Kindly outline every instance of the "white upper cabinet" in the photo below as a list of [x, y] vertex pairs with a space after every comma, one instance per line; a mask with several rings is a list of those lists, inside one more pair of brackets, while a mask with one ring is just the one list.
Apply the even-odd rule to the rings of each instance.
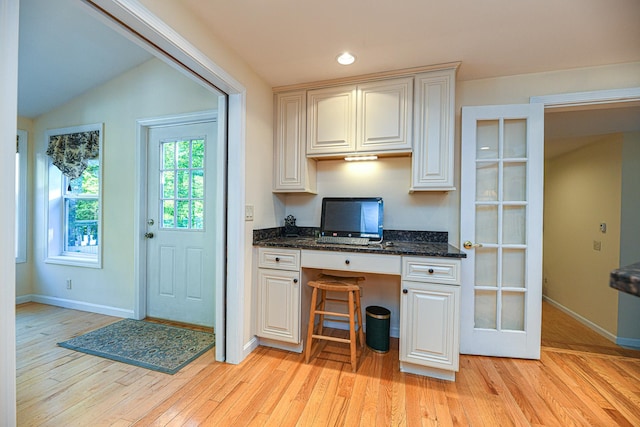
[[308, 123], [307, 144], [307, 155], [319, 157], [355, 153], [411, 152], [413, 77], [408, 78], [388, 79], [354, 85], [349, 85], [311, 90], [307, 94], [307, 119]]
[[307, 159], [305, 149], [306, 125], [306, 90], [275, 94], [275, 120], [274, 169], [273, 192], [299, 192], [316, 193], [316, 167], [315, 160]]
[[367, 152], [383, 152], [387, 151], [406, 152], [411, 152], [412, 144], [412, 104], [413, 78], [406, 78], [368, 83], [359, 85], [357, 93], [357, 104], [356, 151]]
[[455, 109], [455, 76], [459, 62], [437, 66], [357, 77], [339, 82], [318, 82], [307, 85], [278, 88], [274, 96], [275, 119], [273, 192], [297, 192], [316, 193], [316, 160], [341, 158], [351, 154], [390, 156], [412, 155], [411, 181], [409, 191], [454, 191], [454, 131]]
[[307, 136], [307, 155], [322, 155], [351, 152], [355, 151], [356, 86], [343, 86], [308, 91], [307, 108], [308, 131]]
[[454, 183], [454, 129], [455, 107], [455, 68], [443, 70], [426, 72], [415, 76], [414, 115], [414, 147], [412, 157], [412, 185], [410, 191], [444, 191], [455, 190]]

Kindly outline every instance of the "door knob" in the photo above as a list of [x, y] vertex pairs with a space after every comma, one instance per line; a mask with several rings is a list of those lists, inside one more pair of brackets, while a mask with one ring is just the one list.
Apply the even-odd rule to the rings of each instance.
[[154, 233], [150, 232], [146, 232], [144, 235], [144, 237], [150, 239], [154, 237]]
[[470, 249], [480, 247], [482, 247], [482, 244], [477, 243], [477, 244], [472, 243], [472, 242], [467, 240], [463, 243], [463, 247], [466, 249]]
[[154, 220], [152, 219], [148, 219], [147, 224], [151, 226], [155, 224]]

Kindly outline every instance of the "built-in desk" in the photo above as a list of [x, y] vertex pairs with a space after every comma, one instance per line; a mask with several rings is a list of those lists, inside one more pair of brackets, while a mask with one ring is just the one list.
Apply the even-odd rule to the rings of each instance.
[[445, 242], [405, 241], [393, 241], [391, 245], [381, 244], [364, 247], [341, 245], [318, 244], [312, 236], [288, 238], [278, 236], [253, 242], [257, 262], [254, 270], [257, 300], [257, 331], [261, 344], [301, 352], [304, 347], [303, 336], [307, 326], [310, 298], [309, 288], [303, 284], [322, 271], [364, 274], [367, 278], [363, 285], [363, 295], [370, 293], [369, 282], [376, 283], [376, 278], [393, 277], [393, 292], [394, 300], [399, 300], [399, 309], [395, 313], [399, 318], [400, 371], [453, 380], [459, 365], [459, 352], [460, 259], [466, 255]]

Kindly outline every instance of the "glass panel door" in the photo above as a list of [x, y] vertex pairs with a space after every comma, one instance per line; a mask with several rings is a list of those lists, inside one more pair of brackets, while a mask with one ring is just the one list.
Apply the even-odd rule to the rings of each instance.
[[543, 109], [541, 105], [532, 104], [520, 106], [463, 107], [461, 203], [461, 239], [467, 252], [467, 259], [463, 261], [461, 311], [461, 351], [465, 353], [515, 357], [539, 358], [541, 303], [542, 192], [543, 152], [542, 123]]

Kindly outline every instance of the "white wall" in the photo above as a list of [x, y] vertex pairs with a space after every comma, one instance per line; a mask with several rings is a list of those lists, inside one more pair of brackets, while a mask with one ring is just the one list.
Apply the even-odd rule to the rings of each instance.
[[323, 197], [361, 197], [382, 196], [384, 201], [384, 228], [390, 230], [414, 230], [449, 231], [450, 201], [451, 197], [448, 193], [438, 192], [423, 192], [409, 193], [411, 182], [411, 157], [398, 157], [396, 158], [381, 158], [375, 161], [365, 162], [347, 162], [343, 160], [323, 160], [317, 162], [317, 195], [290, 194], [286, 198], [286, 215], [292, 214], [298, 220], [296, 225], [318, 227], [320, 223], [321, 201]]
[[[50, 112], [41, 116], [34, 121], [35, 188], [33, 273], [32, 294], [94, 304], [123, 310], [125, 315], [134, 308], [134, 225], [135, 179], [136, 119], [163, 116], [174, 114], [217, 109], [217, 95], [157, 59], [153, 59], [138, 67]], [[67, 127], [104, 121], [103, 155], [103, 269], [96, 269], [48, 264], [43, 261], [45, 245], [44, 213], [46, 208], [45, 203], [46, 143], [44, 133], [47, 129]], [[73, 286], [71, 290], [66, 289], [66, 279], [72, 279]]]

